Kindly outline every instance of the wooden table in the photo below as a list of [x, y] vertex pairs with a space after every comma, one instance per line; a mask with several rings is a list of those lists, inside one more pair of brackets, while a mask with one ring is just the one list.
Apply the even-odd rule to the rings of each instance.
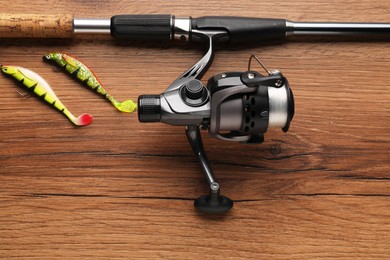
[[[80, 128], [75, 127], [60, 114], [34, 97], [22, 98], [16, 92], [18, 88], [12, 80], [0, 76], [0, 257], [6, 259], [136, 259], [140, 258], [199, 259], [390, 259], [390, 86], [390, 42], [366, 40], [296, 39], [281, 43], [223, 48], [217, 51], [214, 62], [204, 79], [225, 71], [245, 71], [250, 54], [257, 54], [269, 68], [279, 68], [289, 80], [295, 94], [296, 114], [288, 134], [278, 130], [270, 131], [262, 145], [246, 145], [219, 141], [203, 136], [209, 158], [222, 187], [222, 192], [236, 201], [233, 210], [224, 216], [210, 216], [198, 213], [193, 206], [193, 200], [207, 191], [205, 180], [187, 142], [183, 128], [159, 124], [140, 124], [136, 114], [119, 113], [103, 99], [41, 61], [42, 55], [49, 51], [63, 51], [74, 55], [89, 65], [112, 94], [119, 99], [136, 98], [142, 94], [159, 94], [178, 76], [202, 56], [202, 49], [191, 46], [154, 42], [143, 44], [129, 44], [115, 41], [107, 37], [92, 36], [63, 40], [0, 40], [0, 63], [21, 66], [32, 69], [47, 79], [63, 102], [74, 114], [89, 113], [95, 117], [92, 125]], [[79, 17], [107, 17], [121, 13], [170, 13], [180, 16], [227, 15], [282, 18], [299, 21], [337, 21], [390, 22], [390, 2], [386, 0], [340, 1], [220, 1], [62, 1], [46, 0], [26, 1], [17, 0], [2, 5], [1, 13], [72, 13]]]

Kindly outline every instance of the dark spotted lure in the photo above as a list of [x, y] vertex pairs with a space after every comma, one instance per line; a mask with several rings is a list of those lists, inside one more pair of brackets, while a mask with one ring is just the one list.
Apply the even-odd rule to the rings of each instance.
[[123, 102], [118, 101], [105, 90], [100, 82], [96, 76], [87, 66], [77, 59], [67, 54], [55, 52], [46, 54], [43, 58], [46, 61], [53, 61], [59, 66], [69, 73], [76, 76], [80, 81], [84, 82], [87, 86], [103, 96], [111, 102], [113, 106], [119, 110], [119, 111], [131, 113], [137, 110], [137, 104], [131, 100], [127, 100]]
[[83, 114], [76, 118], [63, 104], [56, 95], [50, 86], [41, 76], [34, 72], [25, 68], [16, 66], [1, 66], [0, 64], [0, 68], [3, 73], [8, 75], [12, 77], [22, 84], [26, 87], [62, 113], [74, 124], [78, 126], [85, 126], [90, 124], [92, 120], [92, 116], [88, 114]]

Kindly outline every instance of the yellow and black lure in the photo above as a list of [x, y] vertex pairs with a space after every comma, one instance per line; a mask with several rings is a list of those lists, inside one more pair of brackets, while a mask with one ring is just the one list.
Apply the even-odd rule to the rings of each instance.
[[50, 86], [41, 76], [34, 72], [28, 69], [22, 67], [14, 66], [4, 66], [0, 65], [0, 68], [3, 73], [15, 79], [26, 87], [31, 91], [58, 110], [62, 113], [74, 124], [78, 126], [85, 126], [90, 124], [92, 120], [92, 116], [88, 114], [83, 114], [77, 118], [67, 109], [56, 95]]
[[52, 61], [69, 73], [84, 83], [90, 88], [103, 96], [111, 102], [114, 107], [123, 112], [131, 113], [137, 110], [137, 104], [131, 100], [127, 100], [123, 102], [118, 101], [104, 89], [102, 85], [94, 73], [83, 63], [74, 57], [64, 53], [55, 52], [46, 54], [43, 58], [46, 61]]

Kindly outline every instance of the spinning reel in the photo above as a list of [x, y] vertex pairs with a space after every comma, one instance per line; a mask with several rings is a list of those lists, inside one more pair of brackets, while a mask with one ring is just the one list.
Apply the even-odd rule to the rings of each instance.
[[[213, 44], [215, 38], [224, 36], [224, 32], [192, 32], [192, 37], [198, 37], [207, 41], [209, 45], [207, 53], [194, 65], [177, 79], [160, 95], [141, 95], [138, 99], [138, 116], [140, 122], [161, 122], [172, 125], [186, 126], [186, 134], [189, 142], [207, 180], [209, 187], [209, 194], [201, 196], [193, 203], [200, 212], [215, 213], [224, 213], [233, 207], [233, 201], [229, 198], [220, 194], [220, 186], [213, 173], [204, 150], [199, 128], [209, 131], [210, 136], [223, 140], [245, 143], [262, 143], [264, 139], [264, 133], [271, 128], [281, 128], [284, 132], [288, 131], [294, 112], [294, 105], [293, 94], [287, 80], [280, 71], [269, 71], [255, 56], [251, 56], [248, 67], [248, 71], [240, 72], [226, 72], [210, 78], [205, 87], [200, 80], [212, 62], [213, 54]], [[250, 70], [251, 58], [255, 58], [268, 74], [266, 75]]]

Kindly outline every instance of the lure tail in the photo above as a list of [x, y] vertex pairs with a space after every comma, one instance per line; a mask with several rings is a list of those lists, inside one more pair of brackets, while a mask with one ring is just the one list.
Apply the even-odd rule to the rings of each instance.
[[84, 126], [89, 125], [92, 121], [93, 117], [90, 115], [86, 113], [79, 116], [80, 117], [75, 118], [72, 120], [71, 120], [75, 125], [80, 126]]
[[137, 110], [137, 104], [132, 100], [128, 100], [121, 102], [117, 102], [119, 101], [114, 100], [114, 98], [110, 99], [112, 98], [108, 97], [109, 94], [108, 93], [106, 97], [114, 106], [114, 107], [118, 109], [119, 111], [124, 112], [131, 113]]
[[103, 96], [110, 101], [115, 108], [122, 112], [132, 113], [137, 110], [137, 104], [132, 100], [127, 100], [123, 102], [119, 102], [104, 89], [102, 85], [96, 76], [89, 67], [77, 59], [69, 55], [62, 53], [55, 52], [47, 54], [43, 57], [43, 60], [48, 61], [52, 61], [58, 66], [62, 68], [71, 75], [75, 76], [78, 79], [84, 83], [90, 88], [98, 93]]
[[85, 113], [77, 117], [74, 116], [69, 110], [65, 109], [64, 111], [60, 110], [71, 122], [77, 126], [85, 126], [89, 125], [92, 121], [93, 117], [89, 114]]
[[92, 120], [92, 116], [88, 114], [84, 114], [78, 117], [76, 117], [64, 106], [60, 100], [56, 95], [48, 83], [40, 76], [36, 73], [32, 71], [25, 68], [14, 66], [2, 66], [1, 64], [0, 68], [3, 73], [15, 79], [22, 84], [28, 89], [33, 92], [39, 97], [41, 98], [63, 114], [74, 124], [78, 126], [85, 126], [90, 124]]

